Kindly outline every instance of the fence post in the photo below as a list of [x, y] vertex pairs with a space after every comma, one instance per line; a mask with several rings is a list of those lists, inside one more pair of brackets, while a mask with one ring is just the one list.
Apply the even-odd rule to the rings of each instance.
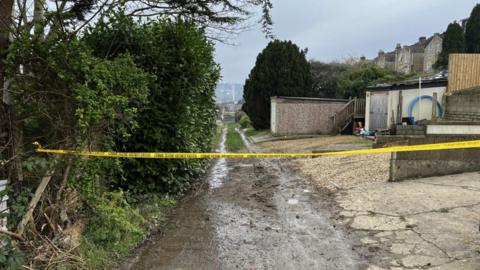
[[[0, 215], [2, 215], [8, 213], [7, 203], [8, 197], [7, 195], [3, 196], [0, 196]], [[2, 218], [0, 216], [0, 229], [6, 229], [7, 224], [7, 220], [6, 217]], [[4, 191], [6, 188], [7, 184], [7, 180], [0, 180], [0, 192]]]

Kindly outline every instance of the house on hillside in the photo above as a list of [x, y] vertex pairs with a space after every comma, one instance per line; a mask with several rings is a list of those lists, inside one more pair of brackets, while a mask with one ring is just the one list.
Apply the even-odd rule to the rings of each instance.
[[416, 43], [412, 45], [403, 46], [398, 42], [394, 51], [385, 53], [383, 50], [380, 50], [377, 57], [372, 61], [380, 67], [392, 70], [401, 73], [429, 73], [433, 71], [433, 67], [438, 58], [438, 56], [442, 50], [442, 35], [437, 33], [427, 39], [426, 37], [420, 37]]
[[395, 62], [396, 56], [395, 52], [390, 52], [386, 53], [382, 50], [380, 50], [378, 54], [378, 56], [374, 61], [375, 64], [380, 67], [383, 68], [391, 70], [394, 70], [395, 68]]
[[437, 33], [428, 39], [428, 40], [424, 50], [424, 59], [423, 70], [425, 73], [429, 73], [433, 71], [434, 70], [434, 66], [438, 59], [440, 52], [441, 54], [442, 48], [442, 44], [443, 40], [442, 35], [441, 35]]

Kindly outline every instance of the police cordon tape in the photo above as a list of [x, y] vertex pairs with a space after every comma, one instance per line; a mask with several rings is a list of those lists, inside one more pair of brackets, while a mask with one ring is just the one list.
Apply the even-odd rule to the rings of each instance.
[[331, 152], [289, 153], [222, 153], [218, 152], [206, 153], [190, 153], [134, 152], [96, 152], [72, 150], [61, 150], [45, 149], [37, 142], [33, 143], [38, 147], [34, 150], [38, 153], [44, 153], [62, 155], [71, 155], [96, 157], [119, 158], [131, 158], [154, 159], [204, 159], [227, 158], [280, 158], [303, 157], [312, 157], [346, 155], [373, 154], [399, 152], [428, 151], [440, 150], [459, 149], [480, 148], [480, 140], [473, 140], [471, 141], [452, 142], [442, 143], [388, 147], [382, 148], [366, 149], [342, 151]]

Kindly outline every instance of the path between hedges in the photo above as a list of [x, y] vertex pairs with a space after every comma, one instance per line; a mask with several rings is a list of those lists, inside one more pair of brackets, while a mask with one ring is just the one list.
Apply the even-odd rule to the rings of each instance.
[[327, 200], [306, 180], [296, 174], [282, 160], [230, 160], [218, 159], [208, 175], [204, 185], [181, 201], [162, 233], [153, 236], [119, 269], [350, 269], [363, 268], [364, 264], [355, 252], [350, 239], [332, 223]]

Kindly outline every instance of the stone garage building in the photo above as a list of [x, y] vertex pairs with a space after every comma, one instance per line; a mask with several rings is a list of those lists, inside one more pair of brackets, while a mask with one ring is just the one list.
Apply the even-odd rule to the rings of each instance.
[[303, 98], [305, 97], [271, 97], [271, 130], [273, 134], [283, 135], [294, 134], [331, 134], [334, 130], [334, 123], [333, 119], [334, 115], [346, 105], [350, 101], [345, 99]]

